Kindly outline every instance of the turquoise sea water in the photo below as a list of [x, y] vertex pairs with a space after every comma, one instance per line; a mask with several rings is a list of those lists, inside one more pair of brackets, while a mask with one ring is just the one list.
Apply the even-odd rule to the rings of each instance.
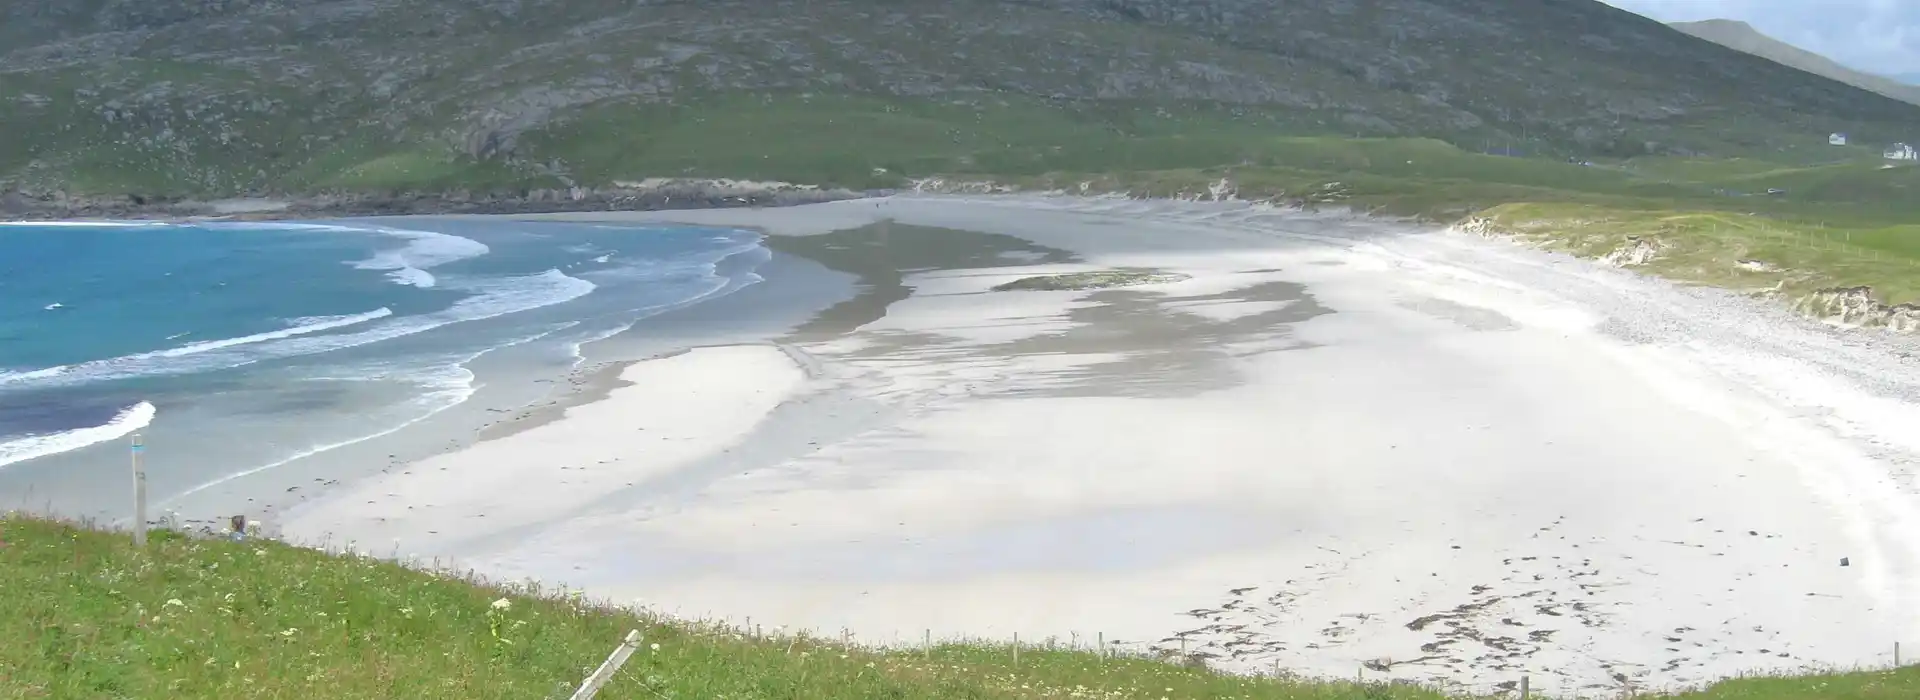
[[[380, 433], [458, 405], [475, 391], [471, 361], [505, 347], [545, 349], [558, 363], [578, 357], [579, 345], [616, 334], [652, 314], [719, 298], [761, 279], [752, 271], [771, 257], [756, 232], [722, 229], [427, 219], [423, 220], [268, 223], [0, 225], [0, 477], [70, 461], [89, 450], [113, 449], [137, 430], [154, 442], [182, 436], [220, 443], [228, 471], [260, 468]], [[311, 431], [284, 419], [314, 416]]]

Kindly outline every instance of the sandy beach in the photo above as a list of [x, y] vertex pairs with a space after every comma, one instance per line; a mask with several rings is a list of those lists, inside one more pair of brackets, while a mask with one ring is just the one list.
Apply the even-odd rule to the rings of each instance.
[[[1528, 674], [1536, 690], [1574, 695], [1686, 686], [1742, 673], [1890, 663], [1894, 642], [1920, 643], [1919, 368], [1912, 339], [1832, 329], [1761, 302], [1409, 223], [1277, 210], [1240, 203], [1175, 203], [1081, 197], [927, 197], [838, 202], [783, 209], [554, 215], [570, 221], [662, 221], [762, 228], [774, 248], [862, 278], [864, 291], [787, 334], [618, 365], [578, 400], [519, 417], [474, 444], [339, 487], [282, 515], [289, 539], [448, 562], [503, 579], [533, 578], [682, 616], [808, 630], [882, 645], [971, 636], [1080, 644], [1101, 637], [1130, 651], [1193, 655], [1226, 670], [1403, 679], [1492, 693]], [[992, 291], [994, 286], [1037, 274], [1148, 267], [1179, 281], [1083, 291]]]

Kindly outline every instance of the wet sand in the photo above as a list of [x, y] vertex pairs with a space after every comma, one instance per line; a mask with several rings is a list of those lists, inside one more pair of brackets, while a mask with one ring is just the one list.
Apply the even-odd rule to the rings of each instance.
[[[779, 338], [636, 363], [592, 378], [573, 401], [528, 416], [510, 433], [409, 466], [406, 474], [363, 482], [290, 514], [290, 535], [452, 559], [496, 577], [532, 577], [672, 613], [838, 633], [879, 644], [935, 638], [1108, 639], [1133, 652], [1195, 655], [1223, 669], [1408, 679], [1491, 693], [1527, 674], [1540, 691], [1598, 693], [1694, 684], [1740, 673], [1886, 663], [1894, 641], [1920, 638], [1920, 523], [1910, 465], [1920, 452], [1920, 372], [1900, 358], [1907, 341], [1838, 332], [1718, 291], [1681, 289], [1586, 263], [1404, 224], [1247, 207], [1092, 199], [936, 197], [845, 202], [789, 209], [562, 215], [572, 220], [659, 220], [765, 228], [775, 248], [863, 278], [862, 292]], [[1142, 267], [1188, 276], [1180, 281], [1109, 290], [992, 292], [991, 287], [1034, 274]]]

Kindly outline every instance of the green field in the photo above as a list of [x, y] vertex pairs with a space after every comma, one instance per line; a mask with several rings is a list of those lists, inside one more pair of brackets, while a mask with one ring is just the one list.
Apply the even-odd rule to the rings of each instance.
[[[142, 552], [126, 536], [7, 514], [0, 520], [0, 661], [0, 698], [368, 699], [564, 698], [632, 629], [643, 632], [643, 644], [599, 698], [750, 699], [1235, 698], [1289, 700], [1442, 700], [1441, 692], [1377, 683], [1229, 676], [1159, 661], [1047, 646], [974, 643], [945, 643], [894, 651], [845, 647], [828, 640], [734, 631], [595, 604], [558, 590], [476, 583], [468, 577], [421, 572], [365, 556], [338, 556], [266, 541], [231, 542], [157, 532]], [[1920, 668], [1818, 676], [1736, 680], [1693, 693], [1640, 697], [1709, 700], [1890, 700], [1920, 697]]]

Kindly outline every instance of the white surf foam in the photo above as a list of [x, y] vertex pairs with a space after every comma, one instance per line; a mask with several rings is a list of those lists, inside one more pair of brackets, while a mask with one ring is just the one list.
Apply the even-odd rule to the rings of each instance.
[[468, 355], [449, 358], [431, 368], [383, 366], [379, 367], [341, 368], [342, 372], [334, 376], [311, 376], [309, 380], [334, 381], [357, 381], [401, 379], [422, 385], [426, 390], [411, 401], [422, 410], [419, 414], [386, 429], [349, 439], [308, 447], [276, 461], [229, 474], [193, 487], [162, 501], [161, 505], [173, 503], [198, 493], [253, 475], [281, 467], [302, 459], [369, 440], [391, 435], [463, 403], [475, 393], [474, 374], [466, 365], [492, 352], [536, 341], [573, 326], [578, 322], [569, 322], [549, 327], [537, 332]]
[[198, 342], [167, 350], [133, 356], [129, 359], [180, 357], [226, 348], [277, 340], [355, 325], [391, 316], [390, 308], [383, 307], [372, 311], [359, 314], [331, 317], [315, 317], [303, 320], [308, 322], [280, 330], [233, 338]]
[[419, 333], [446, 325], [487, 319], [561, 303], [586, 295], [596, 288], [595, 283], [568, 276], [556, 269], [533, 275], [478, 280], [450, 286], [474, 294], [439, 312], [397, 318], [354, 333], [315, 335], [320, 330], [330, 330], [387, 317], [391, 311], [381, 310], [296, 329], [286, 329], [240, 339], [208, 341], [174, 349], [67, 366], [0, 375], [0, 387], [16, 384], [45, 388], [141, 376], [186, 374], [242, 366], [264, 361], [334, 351]]
[[331, 317], [315, 317], [306, 324], [279, 330], [239, 337], [199, 342], [169, 349], [68, 366], [60, 366], [25, 372], [0, 373], [0, 385], [57, 378], [72, 375], [92, 377], [103, 371], [118, 370], [138, 375], [149, 365], [158, 360], [178, 358], [230, 348], [267, 342], [350, 326], [390, 316], [390, 309], [383, 307], [377, 310], [355, 315]]
[[464, 367], [455, 365], [449, 371], [461, 375], [458, 380], [440, 381], [427, 379], [422, 382], [434, 388], [414, 398], [413, 403], [423, 409], [414, 417], [377, 432], [352, 438], [305, 448], [277, 461], [233, 473], [195, 486], [162, 501], [160, 505], [167, 505], [201, 492], [256, 474], [278, 468], [299, 460], [339, 448], [396, 433], [466, 401], [476, 391], [472, 385], [473, 374]]
[[235, 226], [272, 229], [379, 233], [403, 239], [407, 243], [401, 248], [379, 252], [366, 259], [350, 263], [356, 269], [387, 271], [395, 283], [422, 288], [436, 287], [439, 281], [428, 269], [451, 262], [486, 255], [491, 251], [485, 244], [460, 236], [436, 232], [365, 225], [272, 222], [241, 224]]
[[29, 460], [61, 453], [121, 438], [150, 425], [157, 412], [153, 404], [143, 401], [119, 412], [113, 419], [102, 425], [50, 434], [29, 436], [0, 444], [0, 467]]

